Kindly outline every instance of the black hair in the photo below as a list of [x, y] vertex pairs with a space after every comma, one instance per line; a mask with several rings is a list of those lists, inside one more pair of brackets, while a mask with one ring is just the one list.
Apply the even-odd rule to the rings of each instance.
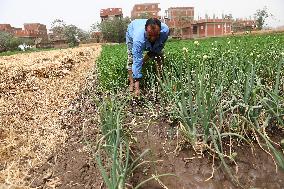
[[145, 30], [147, 30], [147, 26], [152, 25], [158, 25], [161, 30], [161, 21], [159, 19], [155, 18], [149, 18], [146, 22], [145, 26]]

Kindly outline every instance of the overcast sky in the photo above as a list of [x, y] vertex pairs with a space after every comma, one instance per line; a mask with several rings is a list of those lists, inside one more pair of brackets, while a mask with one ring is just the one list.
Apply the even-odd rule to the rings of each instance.
[[170, 7], [187, 6], [193, 6], [195, 9], [195, 20], [199, 16], [204, 18], [206, 13], [211, 16], [215, 13], [217, 17], [221, 17], [222, 13], [227, 14], [231, 13], [234, 18], [248, 18], [253, 16], [257, 9], [261, 9], [266, 5], [269, 11], [274, 15], [274, 19], [269, 19], [269, 26], [275, 27], [284, 25], [284, 0], [175, 0], [171, 1], [167, 0], [105, 0], [101, 1], [97, 0], [81, 0], [77, 1], [67, 0], [0, 0], [0, 23], [8, 23], [15, 27], [23, 27], [23, 23], [30, 23], [37, 22], [48, 25], [47, 26], [50, 30], [51, 23], [55, 18], [63, 19], [68, 24], [73, 24], [85, 30], [89, 30], [91, 25], [99, 21], [100, 19], [99, 13], [101, 8], [122, 8], [124, 16], [130, 16], [131, 10], [136, 3], [160, 3], [161, 10], [160, 14], [164, 14], [165, 10]]

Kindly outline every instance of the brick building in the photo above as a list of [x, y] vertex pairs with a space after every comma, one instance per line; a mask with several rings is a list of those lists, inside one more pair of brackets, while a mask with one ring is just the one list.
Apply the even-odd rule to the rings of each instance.
[[233, 21], [232, 26], [232, 31], [235, 32], [239, 32], [250, 31], [255, 30], [257, 26], [256, 25], [256, 21], [254, 20], [248, 19], [250, 20], [246, 19], [237, 19]]
[[161, 9], [159, 7], [159, 3], [145, 3], [143, 4], [135, 4], [131, 12], [131, 19], [133, 20], [139, 18], [152, 18], [150, 17], [160, 18], [159, 13]]
[[172, 37], [185, 38], [192, 38], [192, 31], [193, 27], [192, 24], [194, 20], [194, 7], [172, 7], [165, 11], [165, 23], [169, 26], [170, 30], [170, 33]]
[[40, 38], [45, 41], [47, 41], [48, 37], [47, 34], [47, 30], [46, 25], [45, 25], [38, 23], [28, 23], [24, 24], [24, 29], [22, 30], [17, 30], [14, 32], [15, 36], [20, 37], [32, 38], [32, 39], [36, 38]]
[[22, 28], [17, 28], [13, 27], [9, 24], [0, 24], [0, 31], [4, 31], [9, 33], [14, 34], [14, 32], [18, 30], [22, 30]]
[[28, 24], [24, 24], [24, 28], [17, 28], [13, 27], [9, 24], [0, 24], [0, 31], [4, 31], [12, 34], [17, 37], [28, 38], [34, 39], [37, 38], [43, 38], [41, 39], [46, 40], [48, 39], [47, 34], [47, 30], [45, 25], [38, 23], [26, 23]]
[[100, 12], [101, 21], [102, 21], [115, 18], [123, 18], [123, 16], [122, 9], [120, 8], [109, 8], [105, 9], [101, 9]]
[[207, 37], [220, 36], [231, 33], [232, 21], [233, 20], [227, 19], [201, 19], [197, 21], [193, 24], [193, 37]]
[[10, 33], [14, 32], [13, 31], [13, 26], [12, 28], [10, 24], [0, 24], [0, 31], [4, 31]]

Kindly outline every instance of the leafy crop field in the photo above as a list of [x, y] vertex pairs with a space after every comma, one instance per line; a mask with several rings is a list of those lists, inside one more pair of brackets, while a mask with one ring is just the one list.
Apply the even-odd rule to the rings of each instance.
[[[173, 126], [172, 130], [175, 138], [179, 134], [178, 149], [182, 150], [190, 148], [197, 154], [215, 159], [235, 187], [252, 187], [257, 185], [248, 185], [238, 177], [237, 171], [238, 165], [238, 154], [237, 149], [241, 146], [245, 146], [250, 149], [260, 148], [272, 158], [278, 170], [284, 170], [284, 158], [280, 143], [283, 139], [284, 119], [284, 34], [271, 34], [267, 35], [253, 35], [205, 39], [206, 40], [171, 41], [166, 44], [165, 51], [165, 62], [163, 66], [163, 74], [161, 78], [157, 78], [152, 61], [143, 67], [143, 104], [148, 108], [141, 110], [156, 112], [156, 117], [166, 117]], [[126, 120], [131, 123], [137, 121], [134, 116], [130, 121], [128, 110], [122, 102], [132, 98], [127, 91], [123, 93], [119, 92], [127, 87], [127, 75], [125, 71], [125, 64], [127, 58], [125, 45], [116, 45], [114, 46], [104, 46], [103, 50], [97, 64], [99, 72], [98, 74], [101, 90], [110, 95], [114, 104], [120, 103], [121, 108], [116, 108], [119, 113], [126, 116], [120, 116], [121, 123]], [[108, 179], [105, 174], [105, 181], [109, 184], [109, 188], [117, 188], [111, 182], [114, 176], [119, 178], [119, 175], [112, 174]], [[121, 124], [116, 131], [117, 133], [128, 128]], [[121, 134], [118, 140], [127, 141], [130, 139]], [[152, 180], [157, 180], [163, 186], [157, 175], [152, 175]], [[131, 107], [131, 111], [137, 116], [137, 108]], [[150, 120], [148, 115], [141, 119], [145, 121]], [[130, 147], [120, 147], [120, 153], [124, 153], [122, 149]], [[116, 154], [118, 149], [114, 148]], [[116, 158], [112, 157], [114, 163]]]

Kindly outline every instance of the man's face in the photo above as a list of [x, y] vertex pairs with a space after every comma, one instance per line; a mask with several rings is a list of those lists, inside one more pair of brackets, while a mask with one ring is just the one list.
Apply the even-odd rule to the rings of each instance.
[[151, 43], [153, 43], [159, 38], [160, 34], [160, 27], [157, 25], [149, 25], [146, 30], [147, 38]]

